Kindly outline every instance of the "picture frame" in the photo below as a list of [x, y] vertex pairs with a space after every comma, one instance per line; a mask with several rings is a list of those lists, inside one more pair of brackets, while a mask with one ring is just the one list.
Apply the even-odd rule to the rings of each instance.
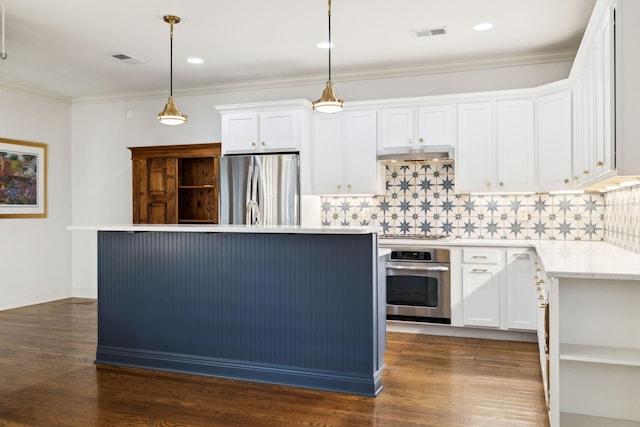
[[0, 138], [0, 218], [45, 218], [47, 214], [47, 144]]

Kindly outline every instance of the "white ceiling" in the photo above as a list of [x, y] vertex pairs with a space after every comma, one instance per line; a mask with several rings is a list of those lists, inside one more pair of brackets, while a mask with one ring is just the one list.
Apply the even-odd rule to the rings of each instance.
[[[327, 0], [109, 0], [0, 0], [6, 7], [6, 60], [0, 60], [0, 83], [71, 98], [85, 98], [124, 94], [167, 93], [169, 88], [169, 25], [162, 20], [164, 14], [176, 14], [183, 19], [174, 29], [174, 92], [202, 88], [213, 90], [239, 82], [251, 81], [294, 80], [301, 84], [317, 81], [321, 88], [327, 77], [327, 51], [316, 48], [315, 44], [327, 38]], [[469, 63], [500, 64], [573, 59], [596, 0], [332, 0], [333, 80], [337, 82], [360, 78], [418, 74], [455, 67], [464, 69]], [[447, 35], [417, 39], [410, 30], [447, 26]], [[133, 66], [115, 59], [111, 56], [120, 52], [139, 59], [144, 62]], [[492, 21], [495, 26], [493, 30], [481, 33], [472, 30], [472, 26], [481, 21]], [[205, 62], [200, 65], [186, 64], [189, 56], [200, 56]]]

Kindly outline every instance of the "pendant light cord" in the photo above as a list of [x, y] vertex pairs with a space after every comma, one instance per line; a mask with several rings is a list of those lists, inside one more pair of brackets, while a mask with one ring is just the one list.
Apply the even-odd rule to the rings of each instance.
[[331, 28], [331, 0], [328, 0], [328, 33], [329, 35], [328, 40], [329, 44], [328, 61], [329, 65], [328, 70], [328, 80], [331, 81], [331, 53], [332, 49]]
[[2, 44], [1, 48], [0, 57], [3, 60], [7, 58], [7, 54], [5, 50], [5, 6], [3, 0], [1, 3], [1, 9], [2, 31], [2, 35], [1, 33], [2, 40]]
[[170, 96], [172, 96], [172, 83], [173, 63], [173, 31], [174, 21], [175, 20], [171, 19], [170, 24]]

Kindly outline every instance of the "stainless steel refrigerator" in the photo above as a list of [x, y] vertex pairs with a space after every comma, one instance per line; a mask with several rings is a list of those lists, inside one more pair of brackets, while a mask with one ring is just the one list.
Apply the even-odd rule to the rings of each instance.
[[295, 152], [285, 154], [239, 155], [231, 155], [220, 158], [220, 201], [219, 224], [280, 225], [300, 225], [300, 194], [299, 155]]

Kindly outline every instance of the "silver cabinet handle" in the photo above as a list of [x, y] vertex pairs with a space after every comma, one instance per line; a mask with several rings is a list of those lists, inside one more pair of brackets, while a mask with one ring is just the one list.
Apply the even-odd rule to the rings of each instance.
[[485, 273], [489, 271], [486, 269], [474, 269], [472, 270], [471, 271], [471, 272], [476, 273]]
[[474, 256], [471, 258], [476, 259], [487, 259], [487, 256]]
[[525, 259], [523, 258], [529, 259], [529, 254], [514, 254], [514, 257], [518, 258], [522, 258]]

